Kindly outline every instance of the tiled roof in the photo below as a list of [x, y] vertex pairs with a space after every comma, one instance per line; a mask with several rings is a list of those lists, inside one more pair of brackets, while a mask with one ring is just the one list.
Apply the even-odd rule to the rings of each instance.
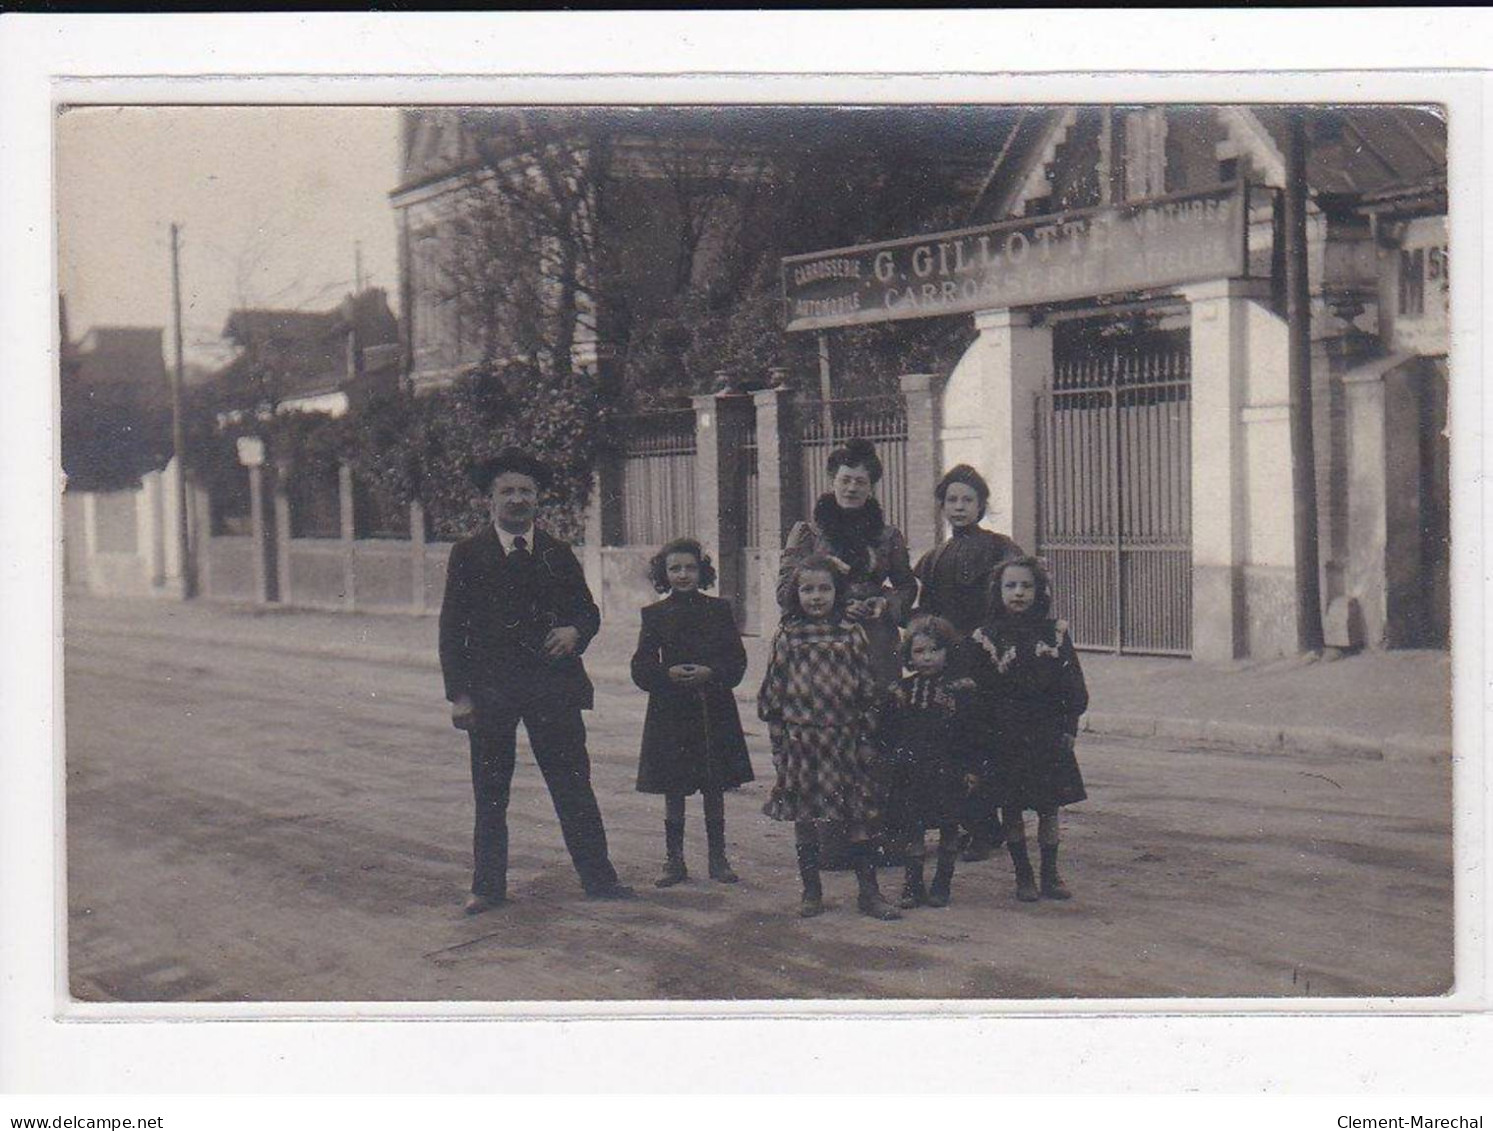
[[170, 393], [163, 353], [163, 329], [159, 327], [98, 326], [89, 330], [70, 352], [69, 360], [75, 364], [74, 375], [83, 384], [97, 388], [132, 389], [144, 394], [149, 402], [162, 403]]
[[[1394, 105], [1339, 105], [1311, 110], [1306, 179], [1315, 191], [1336, 194], [1366, 194], [1395, 187], [1417, 185], [1447, 176], [1447, 122], [1439, 107]], [[1283, 153], [1288, 145], [1287, 107], [1278, 106], [1254, 106], [1249, 108], [1266, 128]]]

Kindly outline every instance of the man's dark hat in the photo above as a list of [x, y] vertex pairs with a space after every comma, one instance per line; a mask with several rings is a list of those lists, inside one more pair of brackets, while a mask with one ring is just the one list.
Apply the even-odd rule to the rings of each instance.
[[507, 447], [500, 450], [497, 454], [477, 462], [470, 470], [471, 480], [478, 490], [485, 494], [490, 490], [496, 478], [506, 472], [517, 472], [531, 477], [541, 491], [551, 485], [552, 473], [547, 466], [527, 451], [516, 447]]

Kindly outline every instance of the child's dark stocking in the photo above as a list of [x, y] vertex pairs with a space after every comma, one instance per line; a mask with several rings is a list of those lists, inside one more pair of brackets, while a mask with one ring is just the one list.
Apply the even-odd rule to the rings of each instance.
[[849, 845], [858, 885], [857, 907], [864, 914], [880, 920], [895, 920], [901, 917], [897, 908], [883, 897], [879, 889], [877, 876], [874, 845], [868, 840], [858, 840]]
[[725, 848], [725, 835], [724, 796], [720, 790], [707, 790], [702, 793], [708, 845], [708, 869], [710, 878], [721, 883], [737, 883], [739, 878], [732, 868], [727, 858]]
[[925, 841], [925, 831], [922, 826], [917, 826], [911, 833], [905, 848], [905, 874], [904, 883], [897, 905], [903, 909], [913, 909], [925, 903], [928, 897], [924, 884], [924, 867], [926, 850]]
[[1028, 852], [1022, 810], [1008, 807], [1005, 812], [1004, 827], [1007, 849], [1013, 863], [1017, 886], [1017, 899], [1023, 902], [1036, 902], [1040, 897]]
[[812, 820], [795, 821], [795, 844], [798, 864], [803, 886], [803, 892], [799, 914], [806, 918], [818, 915], [823, 911], [822, 890], [819, 871], [820, 849], [818, 830]]
[[687, 879], [687, 871], [684, 859], [685, 803], [684, 794], [666, 794], [665, 830], [666, 860], [662, 875], [654, 882], [657, 887], [671, 887]]
[[927, 902], [931, 907], [946, 907], [951, 897], [951, 887], [958, 851], [958, 825], [953, 823], [940, 826], [939, 843], [936, 868], [929, 892]]
[[992, 834], [992, 829], [999, 828], [999, 815], [992, 802], [990, 787], [986, 783], [990, 775], [985, 774], [965, 799], [964, 826], [969, 833], [963, 859], [967, 862], [976, 862], [988, 859], [991, 854], [993, 846], [999, 843], [999, 838]]
[[1059, 825], [1058, 810], [1039, 811], [1038, 840], [1041, 854], [1040, 893], [1043, 897], [1058, 900], [1067, 900], [1073, 897], [1062, 881], [1057, 870], [1057, 862], [1059, 839]]

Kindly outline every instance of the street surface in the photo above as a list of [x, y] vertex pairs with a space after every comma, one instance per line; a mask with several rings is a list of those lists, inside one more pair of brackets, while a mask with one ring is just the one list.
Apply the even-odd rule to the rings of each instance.
[[[953, 905], [882, 924], [856, 914], [850, 874], [826, 874], [827, 913], [800, 921], [791, 829], [759, 814], [772, 772], [761, 727], [744, 711], [758, 781], [727, 798], [727, 831], [741, 884], [724, 886], [705, 879], [703, 820], [696, 797], [688, 807], [689, 883], [663, 891], [651, 886], [662, 860], [662, 799], [633, 791], [645, 699], [618, 671], [595, 671], [598, 709], [587, 714], [594, 779], [618, 870], [641, 897], [625, 904], [583, 900], [538, 770], [522, 745], [512, 796], [510, 906], [473, 918], [459, 914], [470, 872], [471, 797], [465, 736], [451, 728], [438, 675], [427, 670], [120, 634], [69, 618], [66, 651], [68, 952], [71, 993], [83, 1001], [165, 1002], [943, 998], [982, 999], [1436, 995], [1452, 988], [1451, 767], [1445, 762], [1263, 757], [1079, 738], [1090, 801], [1066, 812], [1063, 863], [1073, 902], [1019, 905], [1005, 854], [956, 872]], [[885, 869], [882, 888], [895, 896], [901, 871]]]

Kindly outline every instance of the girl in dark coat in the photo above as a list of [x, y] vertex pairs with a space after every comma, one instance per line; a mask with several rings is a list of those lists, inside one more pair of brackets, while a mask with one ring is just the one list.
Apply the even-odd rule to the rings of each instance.
[[[971, 722], [971, 680], [949, 678], [947, 661], [962, 639], [950, 621], [922, 614], [909, 623], [902, 660], [911, 671], [887, 697], [880, 715], [880, 737], [889, 765], [888, 804], [894, 829], [905, 850], [905, 879], [898, 905], [906, 910], [925, 904], [939, 908], [948, 905], [958, 846], [958, 824], [969, 773], [967, 732]], [[931, 889], [923, 887], [927, 829], [939, 830], [938, 857]]]
[[961, 672], [973, 678], [977, 689], [977, 711], [994, 755], [986, 770], [994, 777], [994, 791], [1003, 801], [1005, 840], [1015, 869], [1019, 900], [1030, 902], [1039, 898], [1027, 850], [1023, 812], [1028, 808], [1038, 812], [1038, 839], [1041, 852], [1041, 896], [1058, 900], [1071, 898], [1057, 871], [1059, 807], [1085, 800], [1086, 793], [1074, 750], [1074, 739], [1088, 700], [1084, 677], [1065, 621], [1050, 619], [1050, 588], [1045, 570], [1035, 558], [1025, 557], [1002, 562], [993, 574], [989, 618], [966, 642]]
[[656, 886], [669, 887], [688, 878], [683, 853], [686, 795], [702, 793], [708, 846], [708, 874], [718, 882], [733, 883], [738, 879], [726, 856], [723, 791], [754, 780], [733, 690], [744, 677], [747, 659], [729, 602], [699, 592], [713, 584], [716, 575], [710, 559], [694, 539], [677, 539], [664, 546], [651, 560], [649, 576], [656, 590], [669, 596], [643, 609], [640, 638], [630, 665], [633, 681], [649, 694], [637, 784], [638, 791], [665, 795], [666, 864]]

